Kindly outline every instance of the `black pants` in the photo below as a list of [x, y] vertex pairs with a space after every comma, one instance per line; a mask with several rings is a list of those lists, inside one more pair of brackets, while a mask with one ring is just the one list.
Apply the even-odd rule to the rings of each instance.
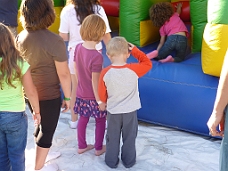
[[[39, 101], [41, 118], [41, 122], [40, 125], [35, 128], [34, 135], [36, 139], [36, 142], [39, 147], [46, 148], [50, 148], [52, 144], [52, 142], [53, 136], [57, 126], [58, 121], [60, 114], [61, 103], [61, 99], [59, 96], [59, 98], [51, 100]], [[28, 103], [30, 110], [32, 111], [30, 103]]]

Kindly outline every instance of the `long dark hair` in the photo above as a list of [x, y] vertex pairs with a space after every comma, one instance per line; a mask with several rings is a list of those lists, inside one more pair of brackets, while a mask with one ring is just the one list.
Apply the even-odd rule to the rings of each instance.
[[0, 88], [3, 89], [3, 83], [6, 82], [6, 84], [15, 88], [17, 87], [11, 83], [17, 79], [21, 79], [22, 77], [22, 75], [20, 67], [18, 65], [19, 62], [23, 63], [23, 59], [20, 55], [20, 53], [18, 50], [15, 45], [14, 37], [8, 28], [4, 24], [0, 23], [0, 56], [2, 59], [0, 62]]
[[99, 8], [100, 7], [96, 6], [96, 8], [94, 8], [94, 5], [101, 5], [100, 4], [99, 0], [67, 0], [67, 4], [72, 4], [76, 7], [75, 8], [77, 16], [77, 19], [81, 25], [83, 21], [88, 15], [93, 14], [96, 12], [98, 13], [99, 9]]
[[21, 15], [20, 20], [24, 29], [30, 30], [34, 30], [45, 29], [47, 28], [54, 23], [55, 19], [55, 14], [53, 1], [51, 0], [24, 0], [21, 2], [20, 11]]

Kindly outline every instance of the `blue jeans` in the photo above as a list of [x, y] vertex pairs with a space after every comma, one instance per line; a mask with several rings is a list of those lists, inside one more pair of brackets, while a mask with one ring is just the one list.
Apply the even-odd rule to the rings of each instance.
[[27, 129], [28, 125], [27, 116], [24, 112], [6, 112], [0, 111], [0, 170], [3, 171], [25, 171], [25, 151], [27, 140]]
[[224, 132], [224, 136], [221, 143], [220, 152], [219, 168], [220, 171], [228, 171], [228, 105], [225, 110], [225, 121]]
[[172, 35], [168, 36], [164, 44], [161, 48], [158, 53], [158, 56], [154, 59], [162, 60], [160, 59], [165, 59], [168, 55], [172, 55], [170, 54], [174, 51], [177, 53], [173, 56], [174, 58], [174, 62], [180, 62], [184, 60], [186, 54], [187, 46], [187, 37], [180, 35]]

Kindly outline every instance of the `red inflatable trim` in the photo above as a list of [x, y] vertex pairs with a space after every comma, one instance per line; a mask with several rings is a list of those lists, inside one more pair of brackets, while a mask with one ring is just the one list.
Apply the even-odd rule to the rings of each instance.
[[105, 11], [108, 16], [119, 17], [119, 0], [100, 0], [101, 6], [103, 6], [103, 7]]
[[[189, 1], [181, 1], [177, 2], [173, 2], [172, 4], [174, 7], [178, 4], [176, 3], [182, 3], [182, 8], [181, 12], [180, 17], [184, 22], [190, 22], [190, 8]], [[175, 9], [176, 11], [176, 8]]]

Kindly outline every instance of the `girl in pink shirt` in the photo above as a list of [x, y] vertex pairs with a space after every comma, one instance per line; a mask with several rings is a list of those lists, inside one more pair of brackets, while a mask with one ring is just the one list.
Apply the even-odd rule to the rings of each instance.
[[[153, 5], [150, 9], [150, 17], [154, 25], [154, 26], [161, 27], [159, 31], [161, 36], [159, 46], [158, 44], [157, 50], [151, 52], [151, 53], [147, 54], [150, 59], [156, 59], [163, 63], [168, 62], [180, 62], [184, 60], [187, 48], [187, 41], [188, 31], [185, 25], [181, 19], [180, 19], [179, 15], [181, 11], [182, 4], [180, 3], [177, 4], [177, 12], [174, 12], [174, 10], [172, 4], [168, 2], [161, 2]], [[170, 55], [172, 51], [176, 51], [175, 56]]]
[[[78, 146], [78, 153], [81, 154], [91, 149], [95, 148], [95, 155], [98, 156], [104, 153], [106, 149], [103, 145], [103, 141], [105, 132], [106, 113], [106, 104], [100, 101], [98, 94], [98, 84], [100, 73], [102, 69], [103, 59], [102, 54], [97, 51], [95, 47], [97, 43], [101, 41], [105, 33], [106, 29], [105, 23], [103, 19], [99, 16], [95, 14], [91, 14], [84, 19], [81, 26], [80, 31], [81, 36], [84, 42], [77, 45], [74, 54], [75, 72], [77, 81], [78, 81], [76, 92], [76, 100], [74, 108], [74, 112], [80, 115], [78, 122], [77, 132]], [[86, 139], [86, 128], [90, 117], [94, 117], [96, 122], [95, 135], [95, 145], [87, 144]]]

